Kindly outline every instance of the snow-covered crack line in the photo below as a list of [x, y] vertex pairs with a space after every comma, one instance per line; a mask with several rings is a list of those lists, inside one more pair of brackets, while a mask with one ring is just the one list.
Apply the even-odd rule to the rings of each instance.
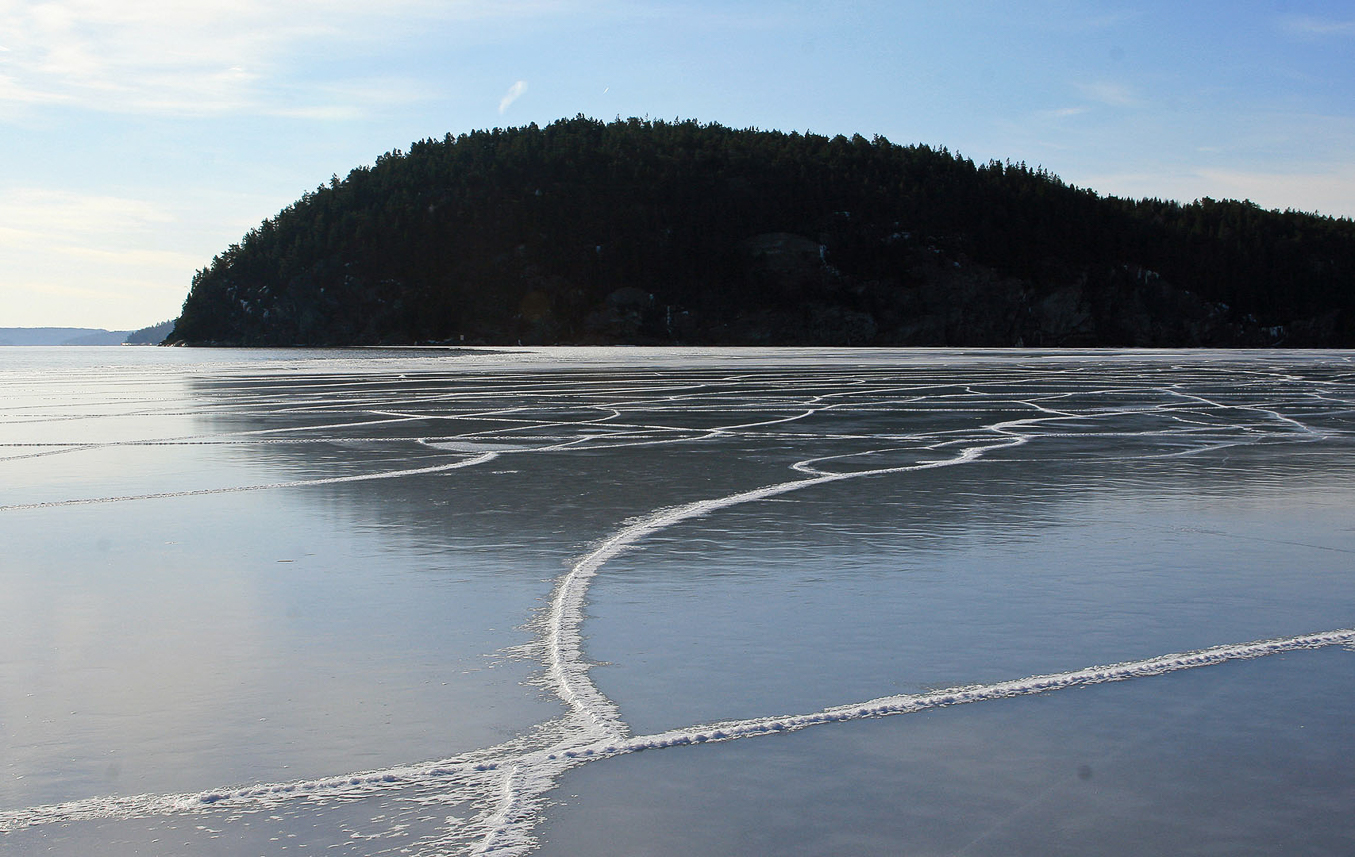
[[[228, 809], [246, 812], [301, 799], [358, 799], [382, 792], [415, 787], [440, 791], [449, 799], [469, 800], [480, 807], [478, 815], [424, 846], [434, 850], [456, 848], [464, 853], [527, 854], [537, 845], [532, 830], [540, 820], [545, 797], [566, 771], [581, 764], [635, 752], [787, 733], [818, 725], [911, 713], [940, 707], [1007, 698], [1156, 675], [1284, 652], [1355, 644], [1355, 629], [1341, 629], [1277, 639], [1242, 643], [984, 685], [959, 686], [925, 693], [887, 696], [806, 713], [718, 722], [640, 736], [630, 735], [615, 704], [592, 683], [582, 648], [581, 628], [589, 584], [605, 564], [651, 534], [722, 509], [828, 483], [973, 463], [990, 450], [1026, 444], [1027, 437], [1012, 436], [964, 447], [950, 457], [893, 467], [839, 473], [819, 471], [809, 459], [794, 466], [808, 477], [672, 507], [632, 520], [573, 565], [560, 581], [538, 629], [540, 653], [547, 669], [545, 682], [570, 708], [565, 716], [518, 740], [451, 759], [319, 779], [213, 790], [190, 794], [94, 798], [0, 813], [0, 833], [58, 822], [107, 818], [133, 818]], [[494, 456], [493, 452], [450, 465], [368, 476], [381, 479], [480, 463]]]
[[[556, 584], [548, 607], [535, 622], [535, 642], [528, 647], [546, 668], [542, 683], [566, 705], [566, 714], [506, 743], [442, 760], [329, 777], [180, 794], [102, 797], [0, 812], [0, 834], [67, 821], [140, 818], [189, 813], [256, 811], [300, 800], [357, 800], [388, 792], [415, 790], [447, 802], [469, 802], [477, 811], [468, 821], [448, 821], [438, 834], [421, 842], [422, 853], [526, 854], [535, 848], [534, 827], [541, 819], [547, 795], [567, 771], [583, 764], [630, 753], [788, 733], [818, 725], [882, 717], [1146, 677], [1280, 653], [1355, 644], [1355, 629], [1344, 628], [1275, 639], [1239, 643], [981, 685], [958, 686], [924, 693], [887, 696], [803, 713], [701, 724], [649, 735], [632, 735], [616, 704], [592, 683], [581, 631], [590, 584], [607, 563], [656, 533], [724, 509], [822, 485], [976, 463], [995, 450], [1024, 446], [1034, 438], [1066, 435], [1047, 432], [1047, 425], [1115, 417], [1122, 412], [1058, 410], [1040, 404], [1041, 396], [1011, 396], [1001, 401], [1025, 406], [1036, 415], [993, 422], [981, 427], [890, 437], [901, 446], [809, 458], [791, 465], [799, 478], [665, 508], [631, 520], [575, 562]], [[557, 452], [592, 439], [586, 438], [482, 452], [446, 464], [368, 474], [236, 487], [0, 506], [5, 511], [363, 481], [435, 473], [486, 463], [504, 452]], [[673, 443], [710, 438], [745, 429], [796, 422], [840, 406], [825, 400], [848, 393], [808, 396], [784, 417], [699, 429], [612, 423], [619, 446], [656, 444], [635, 430], [694, 433], [657, 442]], [[1307, 440], [1322, 434], [1273, 408], [1253, 404], [1240, 408]], [[826, 463], [860, 462], [880, 453], [909, 455], [910, 464], [846, 471], [825, 470]], [[598, 404], [606, 416], [575, 422], [523, 420], [533, 428], [606, 424], [623, 414], [613, 406]], [[456, 435], [472, 448], [509, 430], [501, 429]], [[1226, 410], [1228, 406], [1210, 398], [1167, 392], [1210, 409]], [[1179, 404], [1138, 409], [1139, 414], [1170, 414]], [[1149, 431], [1141, 434], [1185, 439], [1192, 428], [1174, 432]], [[1194, 446], [1173, 456], [1217, 447], [1196, 437]], [[427, 446], [449, 448], [454, 438], [419, 440]], [[408, 422], [421, 417], [401, 413], [384, 415]]]
[[[541, 799], [563, 773], [576, 766], [629, 753], [788, 733], [819, 725], [906, 714], [943, 707], [1029, 695], [1152, 676], [1283, 653], [1355, 644], [1355, 629], [1348, 628], [1282, 638], [1234, 644], [988, 684], [958, 686], [924, 693], [887, 696], [808, 713], [716, 722], [640, 736], [565, 739], [545, 748], [533, 748], [523, 739], [446, 760], [322, 778], [180, 794], [93, 798], [0, 813], [0, 833], [60, 822], [116, 818], [138, 818], [223, 809], [263, 809], [300, 799], [357, 799], [422, 784], [444, 787], [449, 798], [474, 799], [488, 791], [495, 800], [465, 830], [449, 831], [449, 838], [463, 841], [471, 834], [479, 840], [472, 853], [524, 854], [534, 846], [529, 830], [536, 824]], [[565, 731], [558, 728], [542, 730], [549, 735]]]

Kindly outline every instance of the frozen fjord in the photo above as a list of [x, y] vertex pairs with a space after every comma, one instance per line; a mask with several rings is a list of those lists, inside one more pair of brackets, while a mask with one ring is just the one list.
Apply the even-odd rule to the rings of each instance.
[[[95, 377], [80, 363], [10, 369], [1, 448], [7, 542], [19, 546], [5, 570], [10, 609], [3, 711], [11, 748], [0, 827], [14, 844], [91, 837], [152, 851], [168, 825], [187, 842], [298, 849], [337, 845], [356, 853], [529, 852], [548, 807], [552, 788], [569, 768], [647, 747], [710, 743], [904, 711], [983, 700], [1261, 655], [1349, 643], [1352, 365], [1344, 353], [1022, 352], [569, 349], [437, 356], [430, 352], [173, 352], [113, 358]], [[567, 841], [590, 828], [585, 800]], [[1164, 680], [1132, 683], [1153, 701]], [[906, 717], [876, 733], [907, 731]]]

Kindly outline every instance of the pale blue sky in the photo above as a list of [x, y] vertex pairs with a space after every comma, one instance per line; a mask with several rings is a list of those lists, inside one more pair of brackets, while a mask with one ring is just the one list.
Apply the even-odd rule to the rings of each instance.
[[1355, 2], [949, 2], [823, 2], [615, 0], [201, 0], [189, 3], [145, 0], [0, 1], [0, 327], [48, 325], [133, 328], [176, 316], [193, 272], [248, 229], [318, 184], [419, 138], [574, 116], [692, 118], [734, 126], [884, 136], [895, 142], [941, 145], [979, 161], [998, 157], [1042, 165], [1072, 183], [1121, 196], [1248, 198], [1263, 205], [1355, 217]]

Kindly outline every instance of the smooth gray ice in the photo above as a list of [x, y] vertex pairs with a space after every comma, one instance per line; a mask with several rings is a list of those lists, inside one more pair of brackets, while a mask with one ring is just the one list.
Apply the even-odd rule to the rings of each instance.
[[1350, 352], [1117, 352], [626, 349], [227, 351], [160, 349], [20, 349], [0, 370], [0, 526], [6, 551], [0, 569], [0, 842], [17, 853], [142, 853], [773, 853], [1127, 853], [1144, 829], [1161, 852], [1340, 850], [1355, 826], [1330, 808], [1355, 797], [1355, 735], [1347, 724], [1355, 578], [1355, 369]]

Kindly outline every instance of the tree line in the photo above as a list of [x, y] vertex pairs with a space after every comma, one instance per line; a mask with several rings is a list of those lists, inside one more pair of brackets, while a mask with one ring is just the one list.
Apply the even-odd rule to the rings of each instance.
[[[994, 161], [979, 164], [941, 148], [895, 144], [885, 139], [732, 128], [693, 121], [596, 120], [580, 116], [547, 125], [478, 131], [416, 142], [317, 188], [243, 236], [196, 274], [170, 340], [260, 345], [394, 344], [415, 342], [964, 344], [1355, 344], [1355, 224], [1350, 219], [1265, 209], [1245, 201], [1124, 200], [1069, 185], [1042, 168]], [[1053, 308], [1063, 293], [1089, 321], [1053, 324]], [[1154, 330], [1167, 340], [1187, 336], [1170, 316], [1199, 315], [1192, 341], [1138, 341]], [[1127, 293], [1150, 322], [1118, 324]]]

